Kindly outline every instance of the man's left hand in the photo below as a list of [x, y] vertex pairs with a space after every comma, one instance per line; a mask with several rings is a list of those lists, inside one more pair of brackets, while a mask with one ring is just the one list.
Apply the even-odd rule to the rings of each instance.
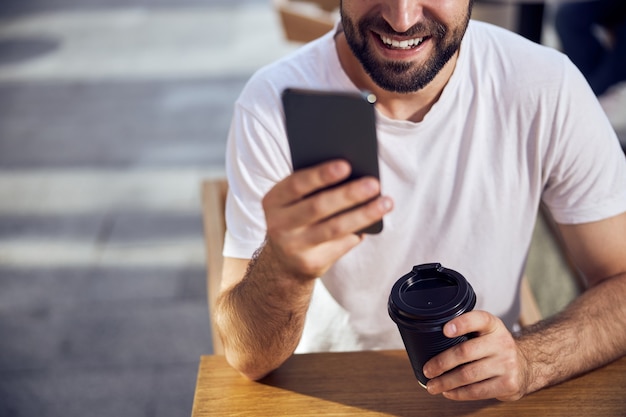
[[428, 392], [433, 395], [440, 394], [449, 399], [456, 400], [476, 400], [494, 398], [504, 401], [514, 401], [524, 396], [529, 385], [529, 373], [527, 361], [512, 335], [501, 320], [493, 315], [483, 311], [472, 311], [450, 321], [444, 327], [444, 334], [450, 338], [472, 333], [477, 334], [474, 338], [453, 347], [436, 356], [424, 365], [424, 373], [430, 380], [427, 385]]

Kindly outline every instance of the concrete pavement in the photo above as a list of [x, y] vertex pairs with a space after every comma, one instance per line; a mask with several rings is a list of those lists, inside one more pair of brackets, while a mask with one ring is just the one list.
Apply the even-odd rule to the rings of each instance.
[[199, 202], [199, 180], [223, 174], [224, 145], [233, 102], [252, 71], [295, 47], [284, 42], [276, 16], [267, 1], [93, 1], [86, 5], [67, 0], [23, 2], [10, 0], [0, 3], [0, 416], [190, 416], [199, 355], [211, 353], [205, 282], [205, 260]]

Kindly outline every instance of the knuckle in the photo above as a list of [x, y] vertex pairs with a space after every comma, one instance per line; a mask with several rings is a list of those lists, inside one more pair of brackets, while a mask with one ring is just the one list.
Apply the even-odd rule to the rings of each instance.
[[277, 226], [275, 222], [268, 218], [266, 218], [266, 232], [267, 236], [274, 237], [278, 236], [279, 232], [279, 228]]
[[308, 187], [306, 187], [304, 182], [302, 181], [290, 181], [288, 184], [288, 192], [295, 197], [301, 197], [306, 194], [308, 193]]
[[342, 235], [345, 234], [344, 228], [342, 226], [338, 218], [334, 218], [327, 222], [326, 234], [326, 238], [329, 240], [333, 239]]
[[317, 217], [325, 213], [325, 203], [322, 198], [320, 198], [316, 197], [311, 199], [308, 206], [308, 214], [313, 217]]
[[309, 275], [316, 275], [318, 271], [319, 266], [316, 261], [310, 258], [306, 257], [299, 256], [294, 258], [292, 262], [294, 267], [300, 274]]
[[432, 366], [429, 368], [435, 372], [433, 373], [439, 373], [443, 370], [445, 369], [446, 363], [444, 359], [441, 355], [438, 355], [430, 360]]
[[518, 361], [516, 356], [514, 355], [507, 355], [509, 356], [505, 358], [505, 365], [506, 369], [518, 369], [519, 362]]
[[374, 220], [376, 220], [380, 218], [384, 213], [384, 212], [380, 203], [378, 200], [374, 200], [367, 205], [367, 209], [366, 213], [367, 213], [369, 219]]
[[266, 194], [265, 194], [262, 199], [261, 202], [263, 208], [266, 213], [268, 210], [272, 205], [272, 193], [270, 192]]
[[360, 197], [360, 190], [358, 182], [351, 182], [347, 184], [347, 186], [341, 189], [344, 198], [351, 202], [354, 202], [359, 201]]
[[471, 343], [465, 342], [456, 346], [456, 352], [461, 358], [465, 358], [472, 357], [472, 356], [474, 352], [473, 344]]
[[280, 253], [282, 253], [285, 257], [289, 257], [295, 260], [299, 263], [300, 256], [298, 256], [300, 248], [296, 245], [294, 239], [283, 239], [278, 242], [280, 249]]
[[516, 359], [517, 355], [517, 342], [515, 341], [510, 333], [506, 333], [508, 334], [505, 334], [505, 340], [503, 343], [507, 351], [511, 352], [511, 357]]
[[469, 398], [476, 399], [482, 399], [491, 397], [489, 388], [486, 384], [478, 383], [476, 384], [472, 384], [467, 386], [467, 393], [469, 394]]
[[465, 366], [460, 369], [460, 376], [463, 381], [468, 382], [475, 382], [477, 378], [478, 373], [476, 368], [472, 366]]
[[370, 180], [372, 179], [363, 179], [351, 182], [345, 190], [346, 196], [349, 200], [356, 203], [368, 200], [377, 194], [378, 190], [377, 185]]
[[503, 387], [505, 391], [510, 392], [514, 392], [518, 391], [518, 387], [516, 382], [513, 377], [507, 377], [503, 383]]
[[322, 222], [316, 227], [315, 236], [315, 240], [320, 242], [328, 242], [333, 240], [337, 238], [340, 234], [340, 226], [337, 218], [332, 217], [327, 219]]
[[506, 327], [500, 318], [494, 315], [486, 313], [488, 316], [488, 325], [490, 328], [495, 330], [500, 329], [506, 329]]
[[292, 235], [292, 229], [291, 224], [293, 220], [291, 217], [284, 212], [266, 212], [265, 215], [266, 231], [266, 235], [273, 240], [284, 244], [289, 243], [293, 243], [291, 239]]
[[489, 328], [493, 328], [495, 326], [497, 318], [493, 315], [485, 311], [481, 311], [479, 312], [481, 320], [485, 325], [485, 326]]
[[265, 221], [266, 225], [266, 230], [265, 232], [268, 236], [272, 237], [273, 240], [280, 241], [281, 230], [282, 230], [278, 223], [272, 219], [268, 217], [266, 217]]
[[511, 398], [517, 396], [517, 398], [521, 397], [519, 384], [517, 383], [517, 379], [513, 376], [506, 376], [501, 383], [501, 386], [504, 393], [506, 393], [507, 397]]

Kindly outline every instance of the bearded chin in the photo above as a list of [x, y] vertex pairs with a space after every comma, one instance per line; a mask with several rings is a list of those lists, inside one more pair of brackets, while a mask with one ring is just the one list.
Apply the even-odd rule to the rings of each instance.
[[432, 81], [443, 65], [435, 67], [429, 66], [419, 69], [412, 68], [411, 63], [399, 62], [389, 62], [382, 64], [378, 63], [373, 67], [364, 66], [367, 73], [378, 86], [388, 91], [398, 93], [411, 93], [420, 90]]
[[347, 42], [352, 51], [374, 83], [386, 91], [397, 93], [411, 93], [421, 90], [432, 81], [460, 47], [463, 30], [460, 36], [453, 36], [446, 41], [448, 32], [444, 26], [435, 22], [431, 23], [432, 31], [431, 42], [435, 43], [434, 53], [425, 64], [418, 66], [409, 62], [391, 61], [380, 61], [371, 50], [373, 47], [368, 40], [369, 27], [380, 27], [387, 24], [378, 20], [360, 22], [360, 27], [356, 26], [348, 17], [342, 14], [342, 23]]
[[356, 54], [366, 72], [375, 83], [384, 90], [396, 93], [412, 93], [420, 90], [430, 83], [454, 54], [457, 50], [457, 46], [451, 46], [440, 52], [426, 64], [419, 68], [410, 63], [394, 61], [388, 62], [379, 62], [364, 48], [359, 48], [362, 52]]

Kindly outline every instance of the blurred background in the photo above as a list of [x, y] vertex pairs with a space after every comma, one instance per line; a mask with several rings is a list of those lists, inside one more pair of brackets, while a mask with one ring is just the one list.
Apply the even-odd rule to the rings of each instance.
[[[29, 416], [190, 416], [199, 355], [212, 353], [205, 283], [206, 267], [199, 193], [200, 179], [223, 176], [223, 154], [233, 103], [252, 71], [297, 48], [299, 44], [285, 40], [278, 15], [269, 0], [1, 0], [0, 5], [0, 417]], [[478, 16], [511, 28], [512, 11], [479, 5]], [[543, 42], [558, 46], [547, 18]], [[557, 308], [554, 297], [546, 297], [543, 309]]]
[[1, 0], [0, 5], [0, 416], [190, 416], [199, 356], [212, 352], [206, 299], [203, 231], [199, 202], [199, 179], [222, 175], [224, 146], [234, 101], [252, 71], [295, 48], [283, 39], [277, 16], [267, 0]]

